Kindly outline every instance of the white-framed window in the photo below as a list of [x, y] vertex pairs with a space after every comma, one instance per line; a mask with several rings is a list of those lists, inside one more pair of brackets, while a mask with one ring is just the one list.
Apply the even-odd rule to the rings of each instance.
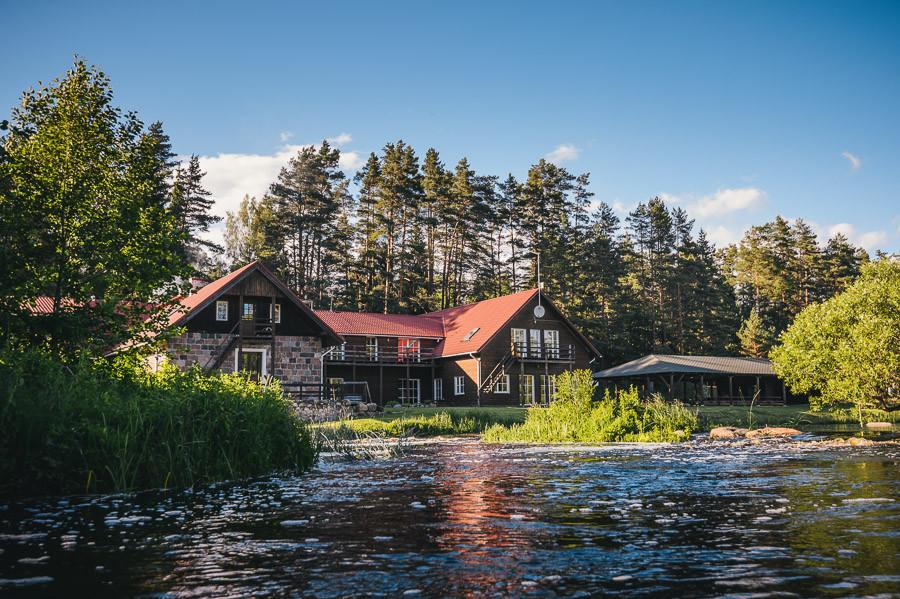
[[441, 401], [443, 398], [442, 388], [443, 386], [442, 384], [443, 380], [439, 378], [433, 381], [433, 401]]
[[521, 328], [511, 328], [511, 340], [512, 350], [514, 355], [525, 355], [527, 351], [526, 330]]
[[495, 386], [494, 392], [498, 394], [510, 394], [510, 374], [504, 374], [497, 382]]
[[544, 330], [544, 346], [548, 357], [552, 359], [558, 359], [560, 356], [560, 351], [559, 330]]
[[465, 394], [465, 376], [454, 376], [454, 394], [458, 396]]
[[281, 323], [281, 304], [277, 302], [274, 306], [274, 316], [272, 312], [272, 307], [270, 304], [270, 317], [273, 321], [273, 322], [277, 324]]
[[421, 343], [419, 339], [411, 338], [406, 338], [400, 337], [398, 340], [398, 360], [403, 361], [408, 360], [416, 362], [420, 361], [421, 353]]
[[246, 302], [243, 304], [242, 315], [242, 320], [254, 320], [255, 307], [254, 303], [250, 302]]
[[338, 346], [332, 351], [333, 359], [338, 360], [346, 360], [346, 341]]
[[542, 358], [541, 351], [541, 343], [542, 331], [539, 329], [529, 329], [529, 357], [534, 358]]
[[534, 403], [534, 375], [520, 375], [520, 399], [523, 404], [527, 404]]
[[399, 379], [399, 394], [401, 403], [409, 403], [420, 404], [420, 379]]
[[234, 352], [234, 372], [245, 372], [262, 377], [268, 375], [267, 364], [267, 349], [263, 348], [244, 348]]
[[228, 321], [228, 300], [220, 300], [216, 302], [216, 321]]
[[366, 350], [367, 356], [370, 361], [378, 361], [378, 337], [366, 337]]
[[555, 375], [540, 375], [540, 398], [543, 403], [549, 403], [553, 398], [556, 392], [556, 386]]

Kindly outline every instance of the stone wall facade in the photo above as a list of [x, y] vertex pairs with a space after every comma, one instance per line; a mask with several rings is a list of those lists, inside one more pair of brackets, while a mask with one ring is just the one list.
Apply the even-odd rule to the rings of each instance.
[[[288, 384], [297, 383], [321, 384], [322, 380], [322, 356], [323, 350], [321, 338], [312, 336], [276, 336], [274, 368], [271, 354], [272, 348], [271, 342], [246, 341], [242, 344], [245, 350], [258, 349], [264, 350], [266, 363], [266, 373]], [[178, 367], [184, 369], [196, 364], [203, 368], [211, 366], [220, 352], [226, 347], [230, 336], [226, 334], [201, 332], [189, 332], [168, 341], [165, 354], [168, 360]], [[227, 352], [218, 369], [224, 372], [233, 372], [235, 368], [237, 344]]]

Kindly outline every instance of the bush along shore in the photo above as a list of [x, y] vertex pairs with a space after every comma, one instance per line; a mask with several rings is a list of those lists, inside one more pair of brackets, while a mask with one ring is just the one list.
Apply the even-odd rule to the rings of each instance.
[[0, 496], [98, 492], [119, 492], [156, 488], [179, 488], [201, 483], [258, 476], [275, 471], [302, 471], [310, 468], [317, 458], [317, 447], [310, 429], [299, 419], [277, 385], [264, 388], [238, 374], [203, 375], [197, 367], [185, 372], [166, 365], [157, 372], [148, 372], [136, 358], [84, 361], [66, 365], [40, 351], [0, 354], [0, 468]]
[[668, 402], [657, 396], [644, 401], [640, 398], [637, 390], [633, 388], [615, 395], [606, 394], [598, 403], [593, 400], [596, 387], [589, 371], [581, 370], [558, 375], [555, 401], [548, 407], [537, 407], [529, 409], [524, 423], [510, 426], [494, 425], [484, 430], [483, 441], [498, 443], [510, 442], [549, 443], [581, 442], [585, 443], [608, 442], [685, 442], [699, 426], [696, 414], [680, 403]]

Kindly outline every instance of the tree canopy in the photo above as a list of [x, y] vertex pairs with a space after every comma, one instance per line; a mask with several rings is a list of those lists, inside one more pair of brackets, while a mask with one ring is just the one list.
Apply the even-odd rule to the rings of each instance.
[[886, 258], [863, 266], [861, 277], [844, 291], [824, 302], [810, 305], [798, 314], [792, 325], [781, 335], [780, 344], [769, 353], [776, 373], [783, 378], [794, 393], [810, 393], [811, 405], [823, 408], [851, 404], [861, 410], [872, 408], [887, 410], [900, 410], [900, 260]]

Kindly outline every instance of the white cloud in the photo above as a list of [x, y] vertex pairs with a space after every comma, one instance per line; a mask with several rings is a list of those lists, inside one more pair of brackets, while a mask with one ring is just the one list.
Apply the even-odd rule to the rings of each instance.
[[289, 131], [283, 131], [279, 133], [280, 142], [285, 143], [291, 139], [294, 135], [294, 133]]
[[546, 160], [554, 164], [558, 165], [563, 162], [577, 159], [581, 150], [572, 144], [561, 144], [552, 151], [544, 156]]
[[721, 248], [739, 241], [742, 237], [742, 233], [721, 225], [717, 225], [704, 230], [706, 233], [708, 239], [717, 247]]
[[849, 223], [838, 223], [827, 227], [827, 237], [832, 237], [839, 233], [843, 234], [851, 243], [862, 247], [870, 252], [883, 247], [887, 241], [888, 237], [887, 233], [882, 230], [875, 230], [863, 232], [858, 232], [855, 226]]
[[740, 211], [757, 208], [764, 203], [766, 195], [762, 190], [755, 188], [738, 188], [734, 189], [724, 189], [703, 197], [688, 206], [688, 211], [699, 219], [718, 217]]
[[331, 144], [339, 147], [347, 144], [352, 141], [352, 136], [348, 133], [342, 133], [337, 136], [332, 138], [327, 138], [327, 141]]
[[841, 156], [848, 160], [852, 170], [856, 171], [860, 168], [861, 164], [861, 160], [857, 156], [853, 154], [848, 151], [841, 152]]
[[[224, 218], [227, 212], [235, 212], [244, 196], [249, 195], [261, 198], [275, 180], [281, 168], [303, 148], [313, 144], [285, 144], [271, 154], [257, 154], [223, 153], [211, 156], [200, 156], [201, 169], [206, 173], [202, 183], [210, 192], [215, 202], [211, 210], [214, 215], [223, 217], [223, 221], [215, 225], [206, 236], [217, 243], [223, 242]], [[354, 151], [341, 152], [339, 165], [342, 170], [349, 173], [358, 169], [363, 163], [361, 155]], [[342, 134], [334, 139], [351, 139], [349, 134]]]
[[668, 206], [673, 205], [677, 205], [682, 203], [682, 198], [678, 196], [664, 192], [658, 194], [658, 197]]

